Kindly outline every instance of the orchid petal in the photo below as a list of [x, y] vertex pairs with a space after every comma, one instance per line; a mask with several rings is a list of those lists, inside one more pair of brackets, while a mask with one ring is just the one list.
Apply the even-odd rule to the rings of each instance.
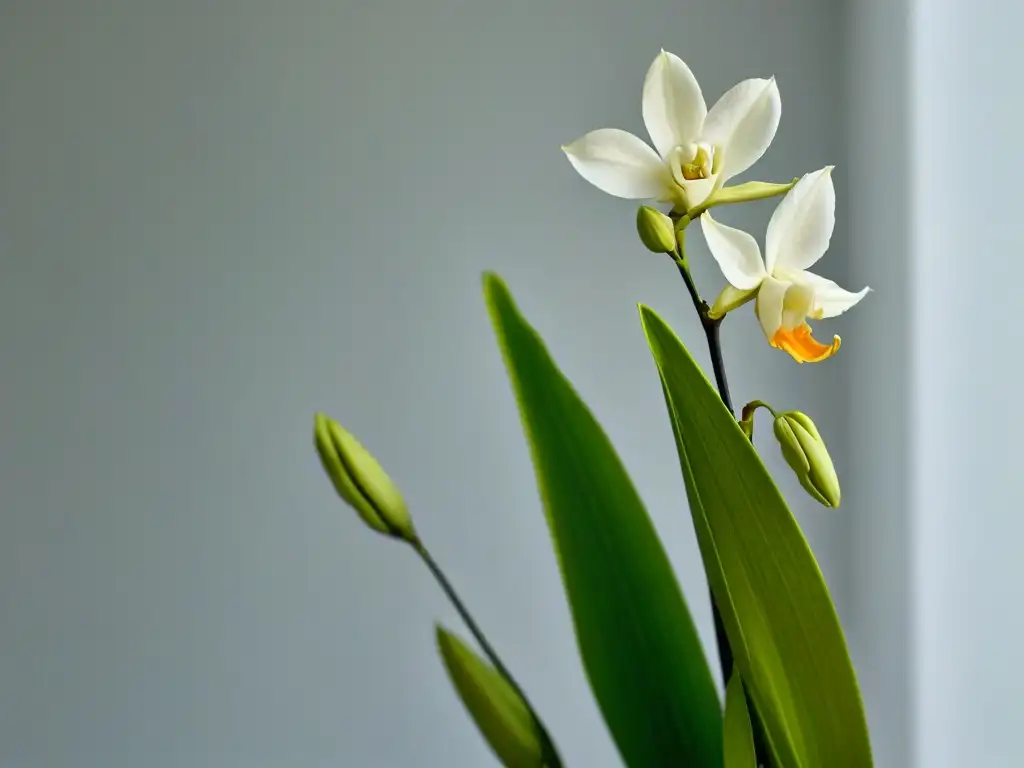
[[804, 284], [794, 282], [789, 287], [784, 295], [781, 326], [785, 331], [790, 331], [804, 324], [807, 317], [813, 309], [814, 293], [813, 289]]
[[642, 111], [644, 121], [654, 146], [665, 160], [674, 147], [694, 142], [701, 129], [708, 111], [698, 82], [686, 64], [675, 55], [662, 50], [652, 63], [646, 75], [643, 88]]
[[765, 254], [767, 271], [772, 274], [805, 270], [818, 261], [828, 248], [835, 224], [835, 190], [831, 176], [832, 166], [804, 175], [779, 204], [772, 216], [767, 229]]
[[790, 283], [778, 280], [770, 276], [762, 281], [755, 303], [755, 313], [769, 342], [771, 342], [775, 335], [782, 326], [783, 306], [785, 295]]
[[683, 189], [687, 210], [691, 209], [704, 203], [716, 189], [719, 178], [713, 175], [712, 177], [700, 179], [676, 179], [676, 183]]
[[767, 276], [758, 246], [754, 238], [747, 232], [719, 223], [713, 219], [710, 213], [706, 212], [700, 217], [702, 228], [708, 247], [728, 282], [737, 289], [749, 290], [757, 287]]
[[809, 272], [803, 272], [800, 276], [801, 281], [808, 285], [814, 292], [813, 310], [808, 314], [817, 319], [834, 317], [843, 313], [858, 303], [872, 290], [868, 286], [857, 292], [847, 291], [831, 280]]
[[781, 99], [774, 77], [769, 79], [749, 79], [738, 84], [724, 94], [708, 112], [700, 140], [713, 144], [724, 155], [720, 175], [726, 181], [748, 169], [763, 155], [773, 140], [781, 118]]
[[658, 198], [664, 196], [671, 185], [671, 177], [667, 168], [655, 152], [643, 141], [630, 133], [617, 129], [600, 129], [589, 133], [572, 143], [562, 148], [572, 165], [582, 177], [603, 191], [617, 197], [631, 199]]

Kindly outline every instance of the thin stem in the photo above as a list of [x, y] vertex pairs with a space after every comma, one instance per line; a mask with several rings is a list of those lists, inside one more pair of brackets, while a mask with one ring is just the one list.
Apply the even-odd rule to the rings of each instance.
[[[684, 240], [684, 229], [679, 229], [677, 235], [679, 242], [679, 256], [674, 260], [687, 288], [695, 309], [699, 316], [712, 353], [713, 366], [720, 395], [732, 413], [732, 407], [722, 361], [717, 329], [720, 322], [708, 318], [709, 307], [701, 298], [691, 275], [685, 255]], [[720, 667], [723, 675], [724, 684], [728, 684], [733, 668], [734, 658], [718, 605], [709, 588]]]
[[735, 415], [724, 365], [720, 337], [721, 318], [713, 321], [705, 316], [702, 319], [712, 361], [713, 370], [720, 396], [730, 413]]
[[763, 408], [770, 412], [773, 417], [777, 417], [779, 415], [770, 404], [760, 400], [754, 400], [745, 405], [741, 413], [741, 421], [747, 421], [752, 420], [755, 413], [758, 408]]
[[[678, 269], [685, 283], [695, 308], [703, 323], [708, 310], [707, 304], [700, 297], [689, 270], [688, 264], [685, 258], [675, 260]], [[678, 235], [682, 238], [682, 232]]]
[[517, 693], [531, 713], [538, 727], [548, 768], [564, 768], [554, 743], [527, 696], [502, 661], [472, 616], [438, 563], [420, 540], [416, 540], [410, 543], [432, 574], [493, 666]]

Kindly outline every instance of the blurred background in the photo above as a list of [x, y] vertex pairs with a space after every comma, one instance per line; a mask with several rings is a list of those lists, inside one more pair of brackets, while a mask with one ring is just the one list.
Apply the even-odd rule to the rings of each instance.
[[[823, 366], [798, 366], [766, 345], [748, 308], [724, 325], [725, 354], [737, 403], [757, 398], [811, 414], [828, 442], [843, 481], [844, 506], [827, 512], [804, 496], [769, 439], [761, 443], [817, 554], [843, 620], [866, 702], [880, 768], [1022, 765], [1021, 477], [1012, 447], [1023, 426], [1019, 408], [1020, 82], [1022, 6], [989, 0], [622, 0], [244, 1], [2, 0], [0, 21], [0, 763], [18, 768], [489, 766], [492, 757], [454, 695], [434, 651], [432, 622], [459, 623], [412, 553], [367, 531], [333, 494], [311, 447], [312, 413], [325, 409], [362, 438], [405, 491], [420, 530], [550, 725], [570, 766], [620, 765], [583, 677], [517, 414], [481, 300], [480, 272], [499, 271], [612, 438], [661, 532], [710, 652], [714, 642], [706, 590], [659, 386], [636, 319], [636, 302], [653, 305], [707, 363], [702, 335], [676, 271], [637, 243], [633, 204], [603, 195], [574, 174], [558, 146], [600, 126], [643, 132], [639, 96], [645, 70], [662, 46], [690, 63], [710, 103], [741, 78], [777, 76], [784, 114], [774, 146], [744, 178], [782, 181], [832, 163], [840, 199], [836, 235], [820, 271], [851, 289], [876, 289], [856, 310], [822, 328], [844, 335], [843, 352]], [[714, 296], [723, 281], [697, 237], [693, 265], [704, 294]], [[762, 232], [773, 202], [721, 212], [728, 223]]]

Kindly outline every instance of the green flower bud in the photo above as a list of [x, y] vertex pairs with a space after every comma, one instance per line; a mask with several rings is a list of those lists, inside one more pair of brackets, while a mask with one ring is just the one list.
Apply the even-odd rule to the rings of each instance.
[[502, 764], [511, 768], [541, 768], [544, 764], [544, 753], [540, 730], [536, 719], [526, 703], [505, 678], [492, 666], [483, 660], [456, 636], [437, 625], [436, 630], [437, 645], [450, 679], [465, 707]]
[[649, 250], [655, 253], [673, 253], [676, 248], [676, 239], [673, 221], [663, 213], [649, 206], [641, 206], [637, 213], [637, 231], [642, 242]]
[[325, 414], [316, 413], [314, 431], [315, 445], [324, 468], [341, 498], [353, 507], [366, 524], [380, 533], [415, 543], [417, 539], [405, 502], [400, 492], [377, 461], [353, 436]]
[[776, 415], [774, 426], [774, 433], [781, 446], [783, 457], [796, 474], [801, 484], [811, 496], [824, 505], [835, 508], [840, 505], [840, 486], [834, 467], [821, 436], [810, 418], [803, 413], [792, 411]]

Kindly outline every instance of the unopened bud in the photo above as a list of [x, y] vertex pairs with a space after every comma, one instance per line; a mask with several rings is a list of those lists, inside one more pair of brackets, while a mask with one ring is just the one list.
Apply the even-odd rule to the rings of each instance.
[[655, 253], [673, 253], [676, 249], [676, 239], [674, 226], [672, 220], [662, 212], [648, 206], [641, 206], [637, 213], [637, 231], [642, 242], [649, 250]]
[[449, 676], [464, 706], [502, 764], [514, 768], [541, 768], [544, 764], [544, 753], [539, 726], [535, 717], [524, 700], [504, 677], [492, 666], [483, 660], [455, 635], [438, 626], [436, 630], [437, 645]]
[[377, 461], [359, 442], [354, 436], [324, 414], [318, 413], [315, 417], [314, 433], [315, 445], [324, 468], [341, 498], [353, 507], [366, 524], [378, 532], [411, 542], [417, 539], [405, 502], [400, 492]]
[[834, 467], [821, 436], [810, 418], [803, 413], [792, 411], [777, 415], [774, 424], [774, 432], [780, 444], [784, 458], [796, 474], [801, 484], [809, 494], [825, 506], [838, 507], [840, 503], [840, 486]]

